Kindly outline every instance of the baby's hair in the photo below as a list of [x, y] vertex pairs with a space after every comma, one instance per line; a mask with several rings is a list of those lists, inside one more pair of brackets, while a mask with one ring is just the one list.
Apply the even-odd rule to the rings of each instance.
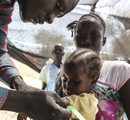
[[[74, 68], [73, 70], [75, 70], [75, 68], [75, 67], [77, 68], [81, 68], [83, 71], [82, 72], [88, 75], [89, 75], [90, 80], [91, 79], [94, 79], [95, 77], [98, 78], [100, 73], [100, 67], [101, 65], [99, 56], [93, 51], [89, 49], [79, 49], [77, 50], [70, 55], [66, 60], [64, 64], [64, 71], [66, 72], [68, 70], [72, 70], [71, 68]], [[74, 72], [72, 71], [70, 71], [72, 72]]]
[[97, 14], [92, 12], [91, 13], [83, 15], [83, 17], [82, 15], [78, 21], [74, 21], [68, 24], [67, 27], [68, 30], [71, 30], [72, 34], [71, 36], [73, 37], [73, 35], [79, 22], [83, 20], [90, 20], [88, 19], [93, 18], [99, 22], [100, 22], [104, 30], [104, 34], [106, 29], [106, 25], [105, 21], [101, 18], [102, 17]]

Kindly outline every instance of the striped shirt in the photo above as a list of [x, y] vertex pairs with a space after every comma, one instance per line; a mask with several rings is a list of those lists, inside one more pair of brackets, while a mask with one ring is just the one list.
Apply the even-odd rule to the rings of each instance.
[[[10, 58], [10, 57], [7, 53], [7, 39], [8, 29], [8, 25], [11, 21], [11, 17], [13, 10], [13, 8], [15, 0], [0, 0], [0, 81], [5, 82], [9, 87], [11, 83], [11, 81], [15, 76], [19, 76], [19, 73], [15, 66]], [[8, 94], [8, 90], [4, 88], [0, 87], [0, 109], [4, 103], [6, 99]]]
[[5, 88], [0, 87], [0, 110], [2, 106], [6, 100], [6, 99], [8, 95], [8, 90]]
[[11, 0], [0, 0], [0, 53], [4, 51], [7, 51], [7, 39], [8, 29], [8, 25], [11, 21], [11, 17], [13, 10], [13, 2], [12, 4]]

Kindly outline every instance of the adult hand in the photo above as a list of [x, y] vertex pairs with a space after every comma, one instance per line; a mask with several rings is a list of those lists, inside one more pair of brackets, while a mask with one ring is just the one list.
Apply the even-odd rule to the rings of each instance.
[[68, 101], [66, 100], [61, 99], [55, 92], [51, 92], [47, 91], [49, 92], [46, 91], [46, 107], [45, 107], [47, 111], [46, 116], [43, 116], [47, 118], [44, 120], [65, 120], [70, 118], [71, 116], [71, 111], [65, 108], [68, 104]]
[[9, 90], [9, 93], [7, 99], [1, 109], [4, 110], [12, 111], [17, 112], [21, 112], [26, 113], [27, 116], [34, 120], [65, 120], [70, 118], [71, 116], [71, 112], [67, 109], [62, 107], [66, 107], [67, 103], [67, 102], [62, 100], [56, 93], [52, 92], [48, 92], [40, 91], [32, 92], [14, 91]]
[[37, 96], [38, 101], [36, 102], [38, 102], [36, 106], [36, 104], [31, 104], [34, 105], [30, 107], [32, 107], [30, 111], [29, 109], [29, 112], [26, 113], [27, 115], [28, 116], [34, 120], [69, 120], [69, 119], [71, 116], [71, 111], [65, 108], [67, 106], [68, 102], [69, 101], [65, 101], [60, 98], [55, 92], [46, 91], [45, 93], [46, 99], [44, 100], [38, 99], [38, 98]]
[[[71, 114], [72, 113], [68, 110], [64, 108], [68, 103], [68, 101], [62, 100], [56, 93], [52, 92], [48, 92], [50, 91], [46, 92], [46, 104], [47, 104], [45, 108], [46, 110], [46, 114], [37, 119], [37, 118], [34, 119], [32, 115], [31, 117], [28, 113], [28, 117], [29, 116], [35, 120], [40, 120], [38, 119], [43, 120], [45, 120], [43, 119], [48, 120], [52, 120], [50, 119], [57, 120], [65, 120], [70, 118]], [[24, 113], [19, 113], [17, 118], [19, 118], [16, 120], [25, 120], [27, 119], [27, 115]], [[44, 111], [41, 111], [41, 114], [43, 114], [42, 112]]]

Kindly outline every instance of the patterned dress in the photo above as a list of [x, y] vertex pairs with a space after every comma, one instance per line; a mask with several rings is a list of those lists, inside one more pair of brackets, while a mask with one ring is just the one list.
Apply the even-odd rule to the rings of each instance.
[[97, 119], [95, 120], [127, 120], [127, 118], [125, 118], [124, 110], [122, 104], [121, 104], [119, 95], [117, 91], [112, 88], [109, 87], [104, 85], [98, 84], [96, 84], [94, 90], [99, 101], [98, 106], [99, 110], [97, 115]]
[[118, 92], [120, 89], [127, 81], [130, 77], [130, 65], [127, 63], [123, 61], [104, 61], [102, 65], [102, 67], [100, 72], [100, 76], [99, 77], [98, 82], [94, 88], [94, 90], [96, 94], [99, 101], [98, 108], [99, 106], [99, 111], [97, 115], [97, 120], [128, 120], [125, 113], [122, 105], [120, 101], [120, 97]]

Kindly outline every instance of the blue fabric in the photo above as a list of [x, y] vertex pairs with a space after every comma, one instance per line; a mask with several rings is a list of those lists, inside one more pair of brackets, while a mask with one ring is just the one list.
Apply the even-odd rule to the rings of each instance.
[[51, 64], [49, 68], [48, 78], [47, 85], [45, 89], [47, 91], [54, 91], [55, 90], [55, 86], [58, 73], [59, 75], [60, 69], [58, 67], [53, 64]]

